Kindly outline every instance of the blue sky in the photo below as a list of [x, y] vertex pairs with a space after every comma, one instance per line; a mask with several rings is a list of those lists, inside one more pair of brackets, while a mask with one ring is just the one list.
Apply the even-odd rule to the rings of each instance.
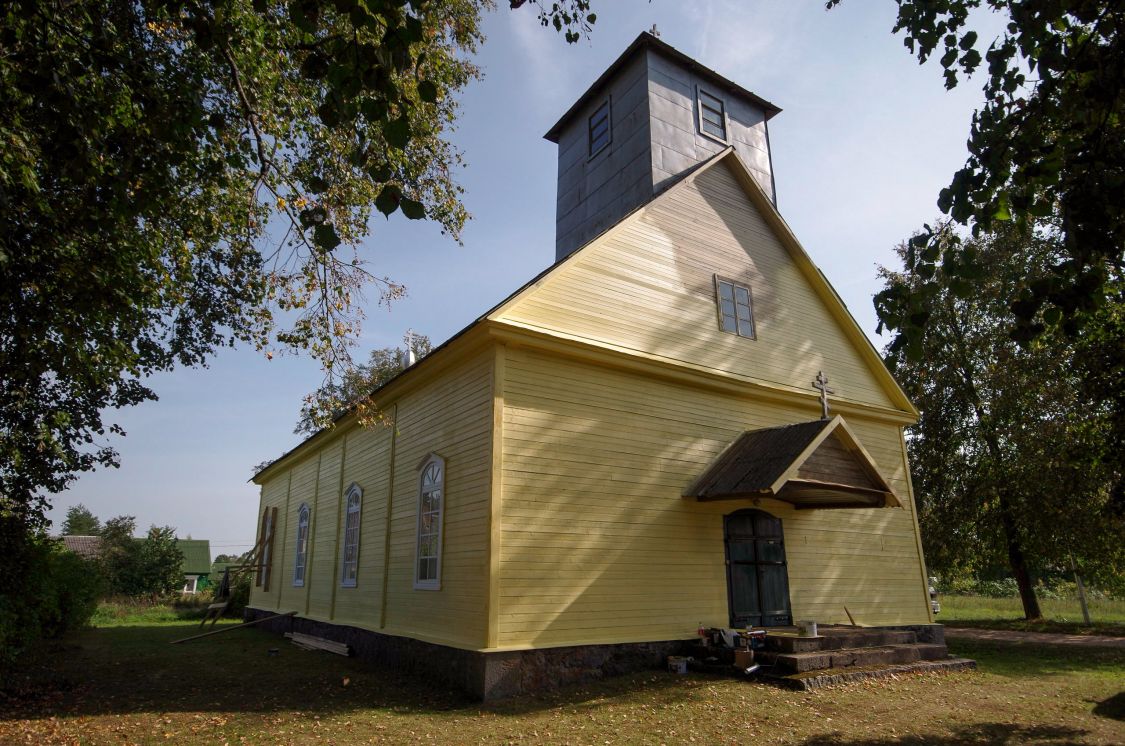
[[[487, 39], [477, 60], [486, 76], [463, 92], [460, 122], [452, 140], [465, 152], [464, 201], [473, 216], [460, 247], [430, 225], [377, 217], [364, 250], [373, 271], [406, 284], [410, 296], [387, 308], [369, 308], [361, 351], [399, 344], [408, 328], [428, 335], [437, 345], [553, 262], [556, 152], [541, 136], [638, 34], [656, 23], [663, 40], [784, 109], [769, 124], [779, 210], [879, 348], [871, 297], [879, 288], [875, 265], [893, 263], [893, 246], [937, 215], [936, 195], [963, 161], [971, 113], [980, 101], [980, 82], [973, 81], [947, 93], [936, 61], [921, 68], [890, 30], [896, 14], [893, 1], [849, 0], [829, 13], [821, 0], [713, 0], [706, 2], [595, 0], [598, 21], [591, 39], [572, 46], [538, 24], [532, 8], [511, 12], [503, 1], [485, 20]], [[150, 381], [161, 400], [109, 415], [124, 426], [129, 436], [117, 440], [122, 466], [85, 475], [53, 500], [52, 517], [58, 529], [69, 506], [82, 502], [101, 518], [134, 514], [142, 531], [151, 524], [177, 526], [179, 536], [211, 539], [213, 554], [245, 550], [253, 543], [259, 490], [247, 481], [253, 465], [283, 452], [300, 441], [292, 432], [302, 396], [317, 387], [323, 376], [310, 361], [292, 357], [265, 358], [249, 349], [221, 350], [206, 369], [182, 369]], [[986, 41], [1000, 28], [993, 18], [980, 17], [977, 26]]]

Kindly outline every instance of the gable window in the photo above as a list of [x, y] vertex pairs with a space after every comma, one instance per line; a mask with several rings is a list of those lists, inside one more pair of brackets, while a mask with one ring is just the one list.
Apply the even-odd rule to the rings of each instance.
[[442, 526], [444, 496], [444, 460], [435, 454], [430, 454], [420, 466], [416, 556], [414, 589], [440, 590], [441, 550]]
[[588, 127], [589, 155], [592, 157], [606, 147], [610, 142], [611, 133], [610, 106], [608, 98], [589, 118]]
[[304, 585], [307, 560], [307, 550], [309, 537], [310, 509], [307, 504], [302, 503], [299, 509], [298, 514], [293, 582], [293, 587], [300, 587]]
[[698, 93], [699, 116], [700, 120], [699, 125], [702, 132], [724, 142], [727, 142], [727, 134], [725, 108], [724, 101], [700, 89]]
[[345, 517], [342, 549], [341, 554], [341, 587], [355, 587], [357, 583], [358, 558], [360, 525], [360, 514], [362, 491], [358, 485], [352, 484], [346, 493], [345, 500]]
[[722, 331], [753, 339], [756, 335], [752, 309], [752, 299], [749, 286], [721, 278], [716, 274], [715, 278], [719, 326]]

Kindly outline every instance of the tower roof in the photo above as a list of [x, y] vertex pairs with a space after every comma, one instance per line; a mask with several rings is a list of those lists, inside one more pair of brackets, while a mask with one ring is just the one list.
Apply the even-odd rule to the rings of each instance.
[[547, 140], [556, 143], [561, 132], [570, 118], [583, 108], [590, 99], [635, 55], [644, 50], [650, 49], [667, 57], [699, 75], [708, 79], [717, 87], [747, 99], [764, 109], [766, 121], [781, 111], [779, 107], [707, 67], [663, 41], [645, 30], [628, 47], [578, 99], [544, 136]]

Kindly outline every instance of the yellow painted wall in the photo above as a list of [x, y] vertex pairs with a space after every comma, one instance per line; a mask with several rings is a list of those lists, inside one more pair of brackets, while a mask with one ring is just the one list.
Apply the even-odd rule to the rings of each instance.
[[[722, 515], [753, 505], [748, 501], [700, 503], [680, 497], [682, 490], [742, 431], [815, 418], [807, 407], [767, 404], [713, 390], [696, 389], [527, 349], [510, 349], [504, 366], [503, 485], [500, 573], [499, 647], [514, 647], [689, 638], [699, 624], [728, 625]], [[861, 624], [925, 623], [929, 621], [898, 427], [854, 418], [848, 420], [896, 493], [903, 496], [907, 509], [797, 511], [782, 502], [763, 501], [762, 507], [783, 520], [794, 618], [846, 623], [845, 604]]]
[[[293, 458], [293, 464], [270, 475], [262, 490], [262, 504], [280, 508], [270, 593], [254, 588], [250, 604], [257, 608], [299, 612], [302, 616], [471, 648], [484, 647], [487, 633], [488, 560], [493, 352], [486, 347], [462, 359], [458, 366], [383, 406], [387, 415], [398, 414], [394, 466], [390, 465], [393, 426], [364, 429], [346, 424], [319, 446]], [[413, 590], [419, 462], [432, 451], [446, 459], [445, 503], [441, 590]], [[359, 560], [356, 588], [339, 586], [343, 495], [353, 482], [363, 490]], [[303, 501], [312, 507], [308, 574], [305, 587], [293, 587], [297, 511]], [[384, 571], [388, 524], [390, 529], [390, 561], [386, 581], [387, 609], [383, 613]], [[386, 521], [389, 498], [391, 522]]]
[[[587, 247], [544, 279], [537, 288], [500, 310], [494, 317], [550, 332], [560, 332], [624, 349], [744, 376], [773, 385], [809, 392], [809, 384], [820, 370], [826, 371], [839, 399], [891, 407], [887, 393], [755, 206], [726, 163], [720, 163], [667, 193]], [[750, 285], [758, 339], [751, 340], [718, 330], [713, 274], [717, 274]]]

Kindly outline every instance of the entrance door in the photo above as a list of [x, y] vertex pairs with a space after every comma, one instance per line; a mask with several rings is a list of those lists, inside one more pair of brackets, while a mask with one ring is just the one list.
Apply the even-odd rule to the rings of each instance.
[[789, 600], [787, 572], [781, 520], [759, 510], [744, 510], [725, 516], [725, 535], [731, 627], [767, 626], [783, 626], [793, 624]]

